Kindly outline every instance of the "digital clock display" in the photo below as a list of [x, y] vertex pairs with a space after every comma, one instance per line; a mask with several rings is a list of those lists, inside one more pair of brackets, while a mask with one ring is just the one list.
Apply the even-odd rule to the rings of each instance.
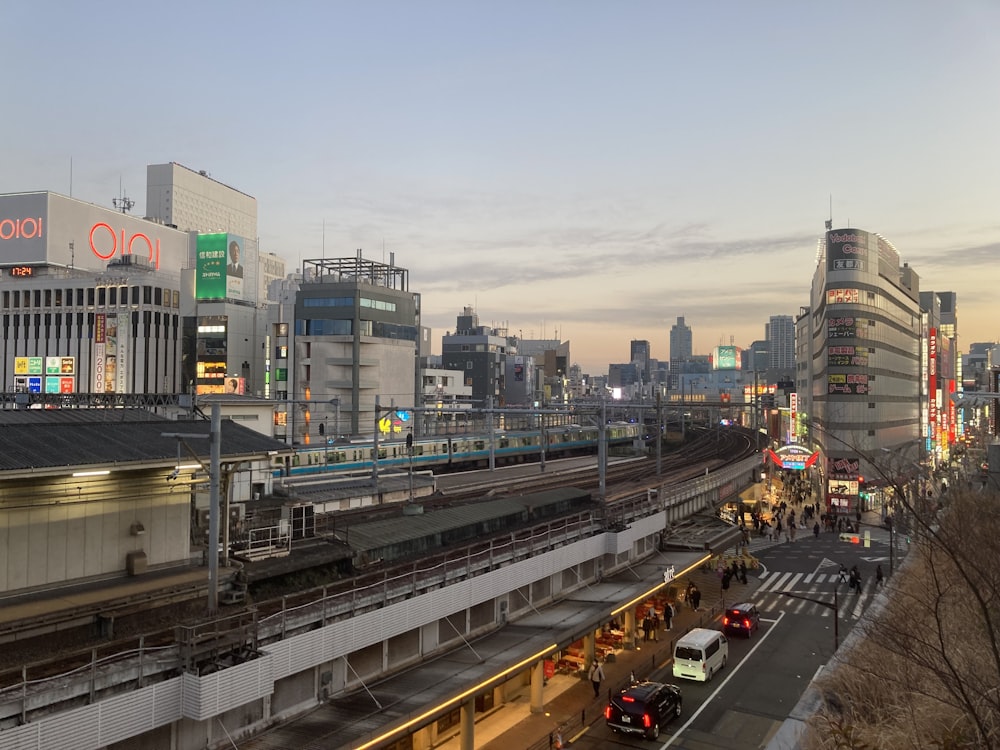
[[29, 266], [16, 266], [9, 269], [9, 275], [13, 277], [28, 277], [33, 276], [33, 267]]

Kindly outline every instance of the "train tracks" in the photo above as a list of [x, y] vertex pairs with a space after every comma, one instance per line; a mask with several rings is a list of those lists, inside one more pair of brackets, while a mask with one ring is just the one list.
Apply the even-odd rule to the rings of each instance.
[[[0, 691], [88, 667], [120, 654], [153, 649], [179, 649], [175, 634], [179, 624], [204, 622], [204, 585], [186, 591], [168, 591], [144, 595], [145, 599], [121, 600], [74, 611], [65, 628], [53, 627], [43, 635], [27, 637], [28, 631], [7, 633], [8, 640], [18, 640], [0, 651]], [[606, 475], [606, 500], [611, 507], [620, 500], [634, 497], [650, 488], [680, 483], [746, 457], [755, 451], [746, 432], [730, 429], [699, 435], [682, 451], [663, 455], [659, 474], [654, 459], [640, 459], [612, 464]], [[414, 562], [364, 575], [332, 581], [320, 590], [294, 591], [256, 603], [254, 608], [261, 619], [313, 598], [364, 587], [409, 569]], [[590, 491], [599, 485], [596, 468], [590, 467], [579, 471], [556, 471], [549, 475], [538, 474], [522, 482], [506, 482], [504, 494], [533, 492], [570, 485]], [[483, 497], [485, 489], [481, 486], [471, 491], [453, 492], [425, 504], [452, 504]], [[436, 561], [449, 559], [447, 550], [432, 559], [424, 558], [419, 561], [421, 566], [433, 566]], [[106, 628], [106, 618], [112, 614], [112, 629]], [[105, 618], [105, 626], [102, 631], [102, 612]]]

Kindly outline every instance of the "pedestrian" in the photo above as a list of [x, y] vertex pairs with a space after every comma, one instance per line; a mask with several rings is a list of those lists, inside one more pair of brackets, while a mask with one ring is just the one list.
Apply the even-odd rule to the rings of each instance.
[[565, 746], [562, 734], [557, 729], [553, 736], [553, 745], [552, 745], [555, 750], [563, 750]]
[[879, 563], [876, 570], [876, 587], [880, 587], [884, 581], [884, 577], [882, 569]]
[[845, 565], [841, 563], [839, 570], [839, 583], [847, 582], [847, 569]]
[[643, 641], [647, 643], [650, 639], [650, 633], [652, 625], [652, 621], [648, 614], [643, 618], [642, 625], [642, 629], [644, 634]]
[[691, 593], [692, 601], [693, 610], [698, 611], [700, 606], [701, 594], [700, 590], [692, 584], [693, 588]]
[[589, 677], [592, 684], [594, 695], [595, 698], [599, 697], [601, 684], [605, 677], [602, 666], [596, 658], [592, 663], [590, 668]]
[[745, 561], [741, 559], [739, 567], [739, 579], [743, 584], [747, 584], [747, 569]]
[[694, 602], [694, 592], [696, 588], [694, 582], [689, 582], [689, 583], [686, 589], [686, 601], [688, 602], [692, 609], [697, 609], [696, 605]]
[[728, 568], [722, 577], [721, 586], [723, 591], [727, 591], [729, 588], [732, 575]]
[[818, 539], [820, 535], [820, 525], [818, 521], [814, 523], [813, 530], [814, 538]]
[[670, 602], [665, 602], [664, 607], [664, 628], [665, 632], [669, 632], [671, 629], [671, 622], [674, 615], [673, 608]]

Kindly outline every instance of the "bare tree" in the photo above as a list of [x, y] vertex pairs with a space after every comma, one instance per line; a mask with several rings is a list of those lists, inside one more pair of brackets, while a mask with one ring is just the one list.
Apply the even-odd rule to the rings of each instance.
[[968, 487], [949, 489], [941, 507], [932, 495], [908, 490], [901, 478], [885, 476], [910, 526], [910, 540], [915, 545], [901, 571], [894, 577], [882, 612], [859, 626], [864, 637], [857, 647], [839, 652], [828, 675], [817, 683], [824, 701], [821, 710], [808, 722], [801, 746], [817, 750], [831, 748], [1000, 748], [1000, 493], [974, 491]]

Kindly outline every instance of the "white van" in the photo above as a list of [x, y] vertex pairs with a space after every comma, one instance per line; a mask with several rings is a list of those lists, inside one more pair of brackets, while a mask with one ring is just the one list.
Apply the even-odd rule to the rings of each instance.
[[694, 628], [677, 641], [675, 646], [673, 660], [673, 676], [700, 681], [710, 681], [716, 673], [724, 667], [728, 658], [728, 640], [724, 634], [716, 630], [700, 628]]

